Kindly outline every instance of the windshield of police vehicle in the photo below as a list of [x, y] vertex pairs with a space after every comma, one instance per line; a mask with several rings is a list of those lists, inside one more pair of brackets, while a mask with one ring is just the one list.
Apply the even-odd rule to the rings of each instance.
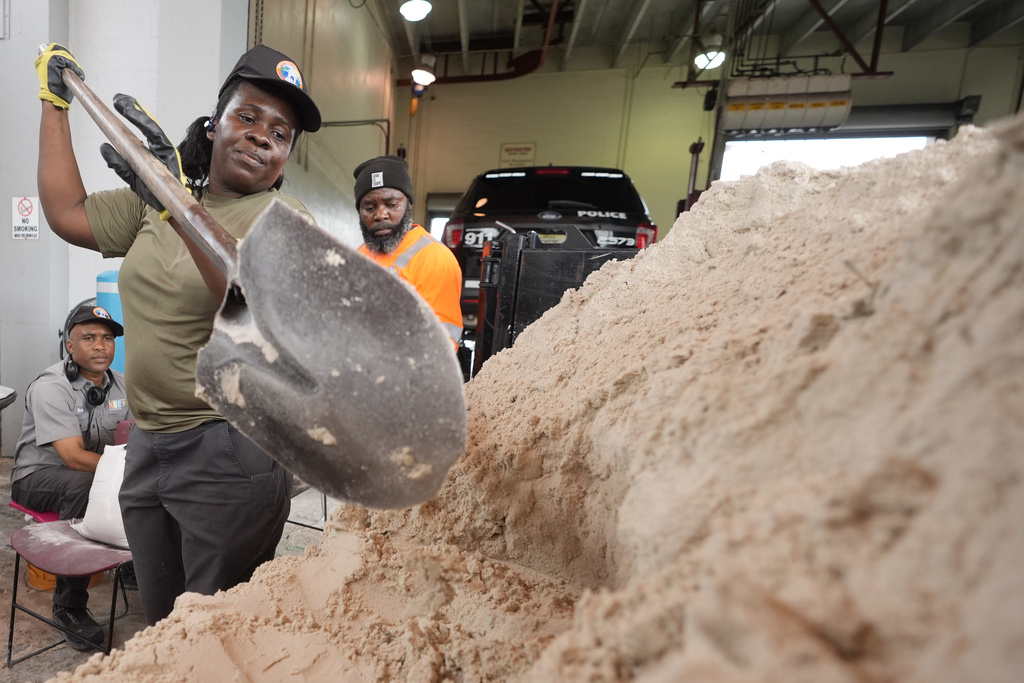
[[540, 169], [540, 172], [510, 169], [483, 175], [477, 179], [459, 209], [467, 214], [520, 213], [536, 213], [547, 210], [574, 213], [578, 210], [591, 210], [636, 213], [645, 213], [645, 208], [630, 179], [620, 172], [595, 170]]

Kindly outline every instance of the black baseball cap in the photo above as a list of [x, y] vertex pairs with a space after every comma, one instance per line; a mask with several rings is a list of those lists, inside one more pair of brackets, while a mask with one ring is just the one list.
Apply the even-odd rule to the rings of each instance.
[[311, 133], [320, 129], [322, 120], [320, 111], [308, 92], [306, 81], [298, 66], [287, 56], [263, 44], [259, 44], [242, 55], [223, 83], [218, 95], [223, 94], [229, 83], [237, 77], [255, 83], [275, 86], [273, 91], [288, 99], [296, 109], [299, 116], [301, 128]]
[[67, 325], [67, 330], [70, 331], [75, 325], [87, 322], [98, 322], [107, 325], [111, 330], [115, 337], [123, 336], [124, 332], [122, 325], [115, 321], [103, 307], [92, 305], [93, 306], [85, 305], [79, 307], [72, 315]]

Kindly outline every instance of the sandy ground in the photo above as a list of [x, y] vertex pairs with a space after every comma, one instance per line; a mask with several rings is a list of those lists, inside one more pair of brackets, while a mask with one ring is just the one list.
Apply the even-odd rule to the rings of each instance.
[[332, 515], [322, 544], [264, 566], [250, 583], [213, 597], [182, 596], [170, 618], [138, 635], [109, 657], [96, 656], [58, 681], [531, 681], [872, 682], [1019, 681], [1024, 665], [1024, 534], [1024, 118], [985, 130], [966, 127], [954, 141], [841, 172], [819, 172], [784, 162], [738, 182], [715, 184], [662, 241], [632, 261], [610, 263], [533, 325], [468, 384], [470, 446], [434, 501], [409, 511], [374, 512], [344, 505]]

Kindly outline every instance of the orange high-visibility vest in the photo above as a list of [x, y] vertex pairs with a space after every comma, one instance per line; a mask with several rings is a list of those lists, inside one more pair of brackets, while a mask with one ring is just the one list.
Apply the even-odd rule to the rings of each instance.
[[358, 251], [410, 284], [432, 309], [441, 322], [456, 348], [463, 332], [460, 299], [462, 284], [462, 271], [454, 254], [419, 225], [415, 225], [404, 237], [396, 250], [389, 254], [383, 255], [370, 252], [364, 244], [359, 247]]

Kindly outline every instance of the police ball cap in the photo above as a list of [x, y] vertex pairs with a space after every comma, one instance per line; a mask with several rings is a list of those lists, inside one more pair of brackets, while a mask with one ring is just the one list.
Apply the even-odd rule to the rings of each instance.
[[261, 85], [271, 86], [274, 93], [286, 98], [296, 109], [302, 130], [314, 132], [320, 129], [322, 120], [320, 111], [308, 92], [306, 80], [298, 66], [287, 56], [263, 44], [259, 44], [242, 55], [221, 86], [218, 96], [222, 95], [232, 81], [239, 78]]
[[357, 166], [353, 174], [356, 181], [354, 191], [357, 206], [365, 194], [374, 189], [384, 187], [397, 189], [404, 193], [411, 204], [414, 198], [412, 182], [408, 169], [408, 163], [403, 159], [393, 155], [384, 155], [366, 161]]

